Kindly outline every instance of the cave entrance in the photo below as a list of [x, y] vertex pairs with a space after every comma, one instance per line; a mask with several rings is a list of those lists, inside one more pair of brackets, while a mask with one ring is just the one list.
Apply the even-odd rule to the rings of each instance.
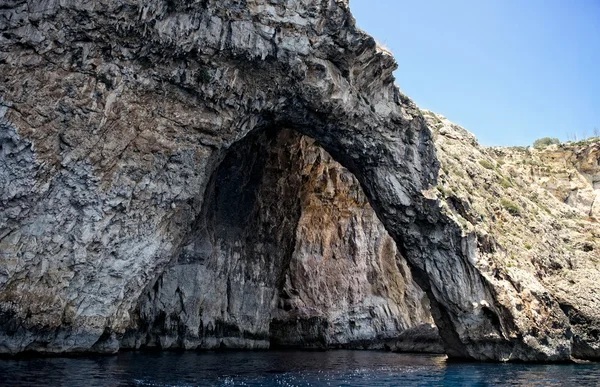
[[414, 282], [406, 262], [370, 205], [355, 177], [310, 138], [288, 129], [270, 128], [254, 131], [229, 148], [213, 175], [205, 196], [203, 209], [186, 239], [176, 262], [159, 280], [141, 306], [141, 315], [148, 325], [147, 345], [193, 348], [396, 348], [402, 350], [441, 350], [425, 293]]

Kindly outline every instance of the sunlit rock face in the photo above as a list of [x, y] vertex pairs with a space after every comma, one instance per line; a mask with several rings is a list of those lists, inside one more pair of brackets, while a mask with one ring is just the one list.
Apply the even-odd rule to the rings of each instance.
[[536, 152], [532, 159], [539, 158], [542, 168], [535, 168], [535, 178], [556, 197], [590, 217], [600, 218], [600, 142], [598, 138], [573, 144], [565, 144], [546, 148]]
[[[232, 338], [225, 345], [264, 347], [281, 332], [294, 330], [290, 316], [327, 321], [328, 327], [290, 337], [290, 344], [317, 340], [335, 345], [361, 341], [365, 336], [384, 337], [417, 321], [396, 304], [403, 286], [392, 283], [383, 235], [377, 230], [379, 247], [358, 246], [362, 232], [375, 234], [376, 226], [332, 216], [340, 225], [327, 224], [322, 233], [306, 228], [331, 216], [326, 212], [302, 213], [312, 193], [292, 199], [273, 190], [259, 191], [284, 179], [294, 186], [293, 176], [272, 175], [270, 184], [257, 186], [245, 163], [267, 163], [267, 153], [243, 151], [248, 136], [266, 136], [270, 128], [289, 128], [313, 139], [356, 178], [375, 213], [397, 246], [396, 270], [406, 272], [398, 257], [405, 257], [414, 281], [427, 293], [433, 315], [449, 357], [488, 360], [552, 361], [569, 359], [585, 343], [588, 357], [598, 356], [595, 313], [594, 269], [579, 291], [585, 309], [574, 295], [568, 302], [536, 271], [549, 257], [568, 266], [568, 256], [555, 256], [560, 247], [540, 249], [546, 253], [509, 263], [515, 241], [497, 236], [504, 231], [502, 219], [519, 211], [491, 207], [483, 229], [472, 214], [468, 199], [434, 189], [440, 179], [453, 180], [440, 168], [431, 131], [439, 129], [435, 120], [426, 117], [394, 84], [395, 59], [355, 26], [347, 1], [160, 1], [37, 1], [5, 3], [0, 10], [0, 184], [0, 352], [7, 353], [26, 351], [54, 352], [115, 351], [121, 347], [162, 341], [165, 346], [211, 346], [211, 336]], [[476, 162], [482, 153], [473, 137], [443, 122], [437, 152], [446, 161], [455, 153], [443, 153], [446, 139], [464, 152], [462, 188], [478, 185], [492, 192], [495, 173]], [[368, 280], [346, 292], [344, 278], [336, 292], [317, 294], [321, 274], [335, 269], [350, 279], [364, 276], [363, 264]], [[334, 265], [339, 251], [354, 245], [365, 261]], [[250, 203], [258, 198], [279, 203], [278, 213], [256, 212]], [[322, 241], [333, 240], [319, 265], [311, 249]], [[377, 323], [365, 329], [360, 316], [373, 305]], [[215, 296], [193, 299], [191, 287], [203, 285]], [[410, 276], [406, 273], [404, 298], [408, 305], [418, 298], [409, 291]], [[308, 314], [308, 307], [318, 309], [329, 302], [336, 304], [321, 315]], [[572, 329], [579, 314], [587, 319], [575, 337]], [[200, 264], [211, 262], [214, 276], [201, 275]], [[302, 289], [293, 280], [305, 274], [308, 287]], [[556, 247], [558, 241], [539, 238], [542, 245]], [[371, 268], [377, 250], [379, 271]], [[334, 232], [345, 223], [348, 234]], [[270, 319], [256, 318], [270, 309]], [[543, 230], [552, 228], [552, 220], [546, 220]], [[227, 278], [238, 281], [235, 287], [227, 285]], [[199, 315], [182, 313], [187, 306]], [[286, 224], [299, 223], [295, 232]], [[215, 233], [202, 234], [212, 226]]]
[[568, 329], [572, 336], [571, 353], [575, 358], [600, 359], [600, 270], [600, 224], [594, 210], [599, 191], [594, 187], [599, 171], [598, 163], [600, 139], [551, 146], [539, 149], [523, 147], [480, 147], [470, 133], [440, 115], [424, 110], [424, 115], [433, 131], [438, 157], [442, 165], [437, 188], [448, 214], [460, 224], [465, 233], [476, 233], [480, 254], [479, 265], [489, 274], [485, 277], [498, 288], [515, 289], [517, 293], [503, 299], [515, 306], [520, 313], [513, 313], [514, 321], [532, 336], [546, 335], [559, 327], [555, 319], [568, 318]]

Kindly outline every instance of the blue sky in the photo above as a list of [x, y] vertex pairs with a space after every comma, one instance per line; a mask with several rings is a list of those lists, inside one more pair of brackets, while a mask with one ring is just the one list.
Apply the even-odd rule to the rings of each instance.
[[596, 126], [600, 131], [600, 0], [350, 0], [350, 6], [360, 28], [366, 31], [392, 51], [399, 65], [395, 75], [399, 87], [421, 107], [440, 113], [474, 133], [483, 145], [530, 145], [537, 138], [551, 136], [565, 141], [570, 137], [592, 136]]

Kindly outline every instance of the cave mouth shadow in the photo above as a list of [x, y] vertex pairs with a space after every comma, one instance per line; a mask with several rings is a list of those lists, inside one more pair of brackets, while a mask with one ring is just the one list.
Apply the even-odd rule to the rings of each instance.
[[[175, 346], [209, 348], [292, 348], [315, 349], [338, 348], [374, 349], [395, 348], [401, 335], [411, 343], [405, 350], [426, 350], [435, 344], [438, 353], [441, 347], [432, 334], [432, 321], [427, 297], [412, 279], [409, 267], [370, 205], [357, 179], [312, 139], [293, 130], [272, 126], [254, 130], [231, 146], [220, 158], [205, 192], [202, 210], [182, 244], [174, 267], [160, 277], [160, 287], [167, 291], [155, 290], [142, 307], [153, 343], [176, 342]], [[425, 332], [422, 343], [414, 339], [419, 332]]]

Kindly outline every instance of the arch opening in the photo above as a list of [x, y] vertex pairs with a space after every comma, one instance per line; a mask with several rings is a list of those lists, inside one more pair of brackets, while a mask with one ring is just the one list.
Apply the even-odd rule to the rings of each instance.
[[138, 327], [124, 337], [121, 347], [202, 348], [389, 348], [409, 351], [444, 352], [432, 319], [428, 297], [415, 282], [407, 263], [369, 203], [354, 175], [339, 164], [311, 138], [289, 129], [270, 127], [255, 130], [230, 147], [218, 165], [206, 190], [203, 207], [172, 263], [140, 299], [137, 309]]

